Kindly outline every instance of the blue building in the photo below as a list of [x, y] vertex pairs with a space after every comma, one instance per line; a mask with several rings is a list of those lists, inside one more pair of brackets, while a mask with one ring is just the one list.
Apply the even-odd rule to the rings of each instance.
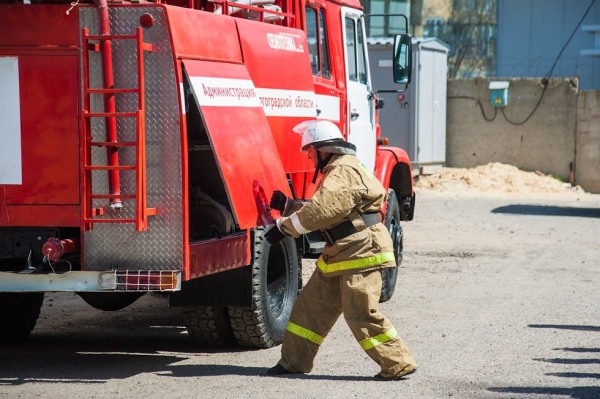
[[595, 2], [579, 28], [576, 27], [594, 0], [498, 0], [497, 39], [495, 75], [499, 77], [543, 77], [548, 74], [560, 52], [573, 33], [573, 37], [556, 64], [551, 77], [579, 77], [581, 90], [600, 90], [600, 0]]
[[[449, 78], [492, 77], [510, 78], [519, 77], [546, 77], [552, 71], [551, 77], [579, 77], [581, 90], [600, 90], [600, 0], [479, 0], [475, 2], [471, 0], [362, 0], [366, 13], [403, 13], [414, 18], [409, 22], [413, 33], [422, 32], [423, 37], [435, 37], [451, 45], [448, 57]], [[404, 24], [374, 16], [369, 22], [367, 35], [371, 37], [387, 37], [403, 29], [392, 29]], [[437, 14], [430, 16], [432, 9]]]

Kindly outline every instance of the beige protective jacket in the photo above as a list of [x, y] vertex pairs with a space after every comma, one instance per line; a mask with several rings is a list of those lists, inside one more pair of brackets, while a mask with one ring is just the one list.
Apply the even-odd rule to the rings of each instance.
[[299, 209], [300, 202], [286, 208], [294, 212], [277, 220], [278, 227], [283, 233], [296, 237], [316, 230], [329, 229], [347, 220], [351, 221], [358, 232], [338, 240], [332, 246], [326, 246], [321, 256], [317, 261], [318, 268], [326, 275], [331, 276], [396, 266], [393, 250], [393, 244], [388, 231], [383, 223], [378, 223], [370, 227], [366, 226], [359, 214], [380, 212], [387, 199], [387, 192], [377, 178], [353, 155], [335, 155], [328, 165], [323, 168], [323, 176], [313, 197]]

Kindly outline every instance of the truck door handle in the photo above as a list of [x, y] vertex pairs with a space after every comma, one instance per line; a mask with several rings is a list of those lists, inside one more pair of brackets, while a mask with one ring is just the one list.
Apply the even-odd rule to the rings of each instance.
[[351, 114], [351, 119], [352, 121], [356, 120], [359, 116], [359, 113], [353, 112]]

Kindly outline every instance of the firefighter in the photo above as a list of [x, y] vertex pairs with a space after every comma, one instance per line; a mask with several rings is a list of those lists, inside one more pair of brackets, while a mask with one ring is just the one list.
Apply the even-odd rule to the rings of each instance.
[[336, 125], [328, 121], [307, 121], [295, 126], [294, 131], [302, 135], [301, 150], [307, 152], [315, 167], [313, 182], [320, 171], [323, 176], [312, 199], [306, 203], [292, 200], [278, 190], [272, 195], [270, 206], [283, 214], [264, 236], [273, 245], [286, 236], [296, 237], [320, 229], [327, 243], [321, 257], [316, 261], [317, 268], [300, 294], [293, 308], [283, 341], [280, 360], [277, 365], [267, 371], [268, 376], [310, 372], [319, 347], [342, 312], [347, 323], [360, 346], [382, 369], [374, 378], [380, 380], [396, 380], [415, 372], [418, 366], [407, 347], [392, 324], [378, 309], [382, 283], [381, 269], [396, 266], [392, 240], [385, 225], [381, 223], [380, 212], [387, 198], [386, 189], [356, 157], [356, 146], [345, 141]]

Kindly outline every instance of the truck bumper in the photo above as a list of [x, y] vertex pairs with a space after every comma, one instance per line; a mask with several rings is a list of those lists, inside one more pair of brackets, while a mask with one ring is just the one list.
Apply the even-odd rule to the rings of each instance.
[[74, 271], [57, 274], [53, 273], [45, 274], [5, 272], [0, 272], [0, 292], [138, 292], [161, 291], [179, 291], [181, 287], [181, 271], [142, 271], [121, 270], [117, 271]]

